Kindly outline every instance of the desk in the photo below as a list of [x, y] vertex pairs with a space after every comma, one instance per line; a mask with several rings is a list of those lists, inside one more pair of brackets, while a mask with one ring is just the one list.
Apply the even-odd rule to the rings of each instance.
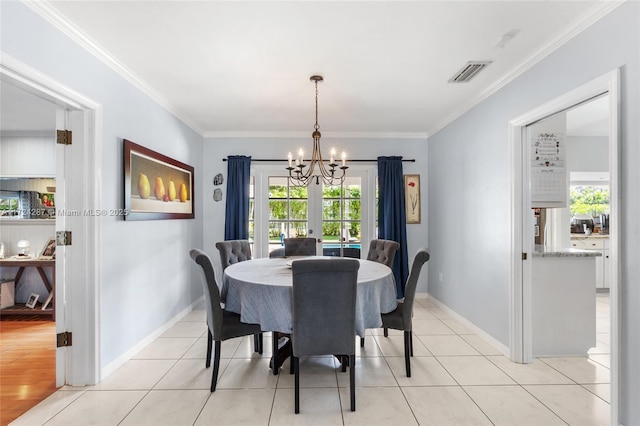
[[[240, 314], [243, 322], [260, 324], [263, 331], [275, 331], [289, 334], [292, 330], [291, 306], [292, 302], [292, 275], [289, 263], [296, 258], [262, 258], [237, 263], [225, 268], [221, 296], [225, 304], [225, 309]], [[397, 307], [395, 281], [391, 269], [381, 263], [359, 259], [360, 263], [358, 274], [358, 280], [356, 310], [356, 333], [363, 338], [366, 328], [378, 328], [382, 326], [380, 314], [393, 311]], [[306, 258], [329, 259], [336, 258], [318, 256]]]
[[[55, 322], [55, 298], [53, 297], [55, 292], [55, 260], [21, 259], [16, 259], [11, 258], [7, 259], [0, 259], [0, 268], [5, 267], [19, 267], [14, 279], [16, 289], [26, 268], [31, 267], [36, 267], [42, 280], [49, 293], [49, 299], [52, 301], [49, 307], [43, 310], [40, 306], [33, 309], [27, 307], [23, 304], [16, 304], [14, 307], [10, 307], [0, 310], [0, 315], [8, 315], [12, 314], [25, 315], [37, 315], [50, 316]], [[44, 271], [43, 267], [51, 267], [53, 272], [53, 281], [49, 281]]]

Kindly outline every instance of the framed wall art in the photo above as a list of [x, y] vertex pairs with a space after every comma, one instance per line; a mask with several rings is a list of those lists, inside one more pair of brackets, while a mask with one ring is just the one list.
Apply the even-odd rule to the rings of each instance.
[[39, 297], [39, 294], [33, 293], [31, 293], [26, 303], [25, 302], [25, 306], [32, 309], [35, 308], [37, 301]]
[[405, 198], [406, 220], [406, 224], [421, 224], [420, 199], [420, 175], [404, 175]]
[[194, 209], [194, 168], [188, 165], [125, 139], [124, 144], [124, 210], [123, 215], [126, 220], [183, 219], [191, 219], [195, 218]]
[[55, 258], [56, 240], [53, 236], [47, 242], [41, 252], [38, 258], [38, 259], [43, 260], [50, 260]]

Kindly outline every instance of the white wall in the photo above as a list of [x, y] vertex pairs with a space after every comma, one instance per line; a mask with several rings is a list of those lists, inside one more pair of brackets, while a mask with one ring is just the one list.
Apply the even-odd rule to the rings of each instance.
[[[214, 243], [224, 240], [224, 224], [226, 191], [227, 163], [222, 160], [230, 155], [250, 155], [256, 159], [269, 159], [282, 158], [282, 162], [273, 164], [284, 169], [287, 165], [286, 160], [288, 152], [296, 152], [301, 147], [307, 151], [311, 151], [312, 145], [311, 133], [308, 138], [267, 138], [205, 139], [204, 154], [205, 169], [203, 186], [204, 190], [204, 250], [219, 264], [219, 257]], [[415, 139], [368, 139], [332, 138], [323, 136], [321, 143], [325, 155], [333, 145], [340, 152], [344, 150], [348, 153], [348, 157], [354, 159], [375, 159], [379, 156], [401, 155], [404, 159], [415, 159], [417, 162], [403, 162], [403, 170], [404, 174], [420, 174], [422, 191], [421, 204], [422, 224], [407, 224], [407, 247], [410, 266], [417, 249], [427, 245], [427, 218], [429, 214], [427, 202], [427, 149], [425, 140]], [[214, 188], [213, 177], [218, 173], [223, 173], [226, 183], [221, 187], [223, 192], [223, 200], [219, 202], [213, 201], [212, 196]], [[424, 268], [418, 287], [418, 292], [427, 292], [427, 272]]]
[[[123, 207], [122, 139], [125, 138], [195, 167], [197, 183], [202, 179], [202, 138], [171, 114], [22, 4], [18, 2], [2, 2], [1, 27], [2, 51], [102, 106], [101, 149], [98, 153], [102, 191], [100, 195], [100, 208], [115, 209]], [[187, 307], [202, 294], [199, 275], [188, 255], [188, 249], [202, 245], [201, 198], [196, 197], [196, 220], [123, 221], [122, 217], [99, 217], [101, 234], [99, 267], [101, 272], [99, 293], [100, 307], [100, 366], [104, 369]], [[68, 285], [84, 286], [84, 282], [75, 282]], [[201, 190], [196, 186], [196, 195]]]
[[609, 143], [608, 137], [596, 136], [567, 136], [567, 171], [592, 172], [609, 172], [609, 155], [608, 151]]
[[[48, 136], [19, 136], [3, 135], [0, 138], [0, 176], [5, 177], [50, 177], [55, 176], [55, 143], [53, 134]], [[3, 108], [8, 107], [3, 104]]]
[[[432, 251], [429, 272], [429, 292], [502, 343], [508, 344], [509, 274], [510, 251], [509, 216], [510, 211], [508, 125], [510, 120], [618, 67], [621, 71], [621, 227], [621, 304], [620, 421], [627, 425], [640, 424], [640, 366], [637, 361], [640, 353], [640, 265], [640, 225], [636, 219], [640, 210], [640, 150], [638, 125], [640, 89], [638, 77], [640, 73], [640, 2], [627, 2], [551, 54], [514, 81], [429, 139], [429, 244]], [[443, 283], [438, 282], [439, 272], [444, 274]]]

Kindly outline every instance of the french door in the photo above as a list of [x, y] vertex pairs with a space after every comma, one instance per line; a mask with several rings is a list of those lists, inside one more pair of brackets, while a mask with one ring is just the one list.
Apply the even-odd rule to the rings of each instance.
[[267, 257], [271, 251], [283, 248], [283, 238], [308, 237], [315, 238], [317, 243], [317, 254], [362, 258], [363, 247], [367, 247], [375, 225], [373, 194], [375, 189], [373, 173], [372, 169], [351, 170], [342, 185], [328, 186], [312, 184], [307, 187], [295, 187], [280, 169], [261, 169], [257, 166], [253, 172], [252, 201], [250, 224], [250, 237], [253, 241], [253, 248], [254, 257]]

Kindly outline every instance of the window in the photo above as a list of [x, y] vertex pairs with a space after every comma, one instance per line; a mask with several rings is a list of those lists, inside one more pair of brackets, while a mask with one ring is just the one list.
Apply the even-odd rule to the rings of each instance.
[[17, 193], [8, 191], [2, 191], [0, 194], [0, 216], [18, 216], [19, 208], [18, 209], [19, 202]]
[[307, 237], [308, 233], [308, 187], [301, 188], [290, 185], [288, 178], [277, 176], [270, 176], [268, 185], [269, 195], [268, 209], [269, 213], [268, 226], [269, 251], [283, 245], [283, 238]]
[[609, 211], [609, 204], [610, 194], [609, 187], [605, 185], [572, 185], [570, 188], [570, 211], [572, 216], [578, 214], [585, 214], [596, 217]]
[[359, 257], [363, 243], [368, 246], [374, 227], [372, 222], [374, 205], [372, 200], [375, 189], [375, 180], [371, 176], [376, 169], [372, 167], [352, 167], [343, 185], [325, 187], [321, 184], [302, 188], [291, 185], [281, 169], [255, 167], [253, 171], [255, 178], [255, 208], [250, 211], [255, 215], [252, 234], [255, 246], [254, 257], [266, 257], [274, 250], [283, 247], [283, 238], [312, 237], [317, 239], [317, 254]]

